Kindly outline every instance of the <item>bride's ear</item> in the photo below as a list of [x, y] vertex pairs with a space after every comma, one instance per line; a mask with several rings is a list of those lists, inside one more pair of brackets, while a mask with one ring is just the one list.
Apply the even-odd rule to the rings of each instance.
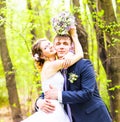
[[40, 57], [41, 59], [48, 60], [48, 57], [47, 57], [42, 53]]
[[44, 54], [41, 54], [41, 59], [48, 60], [48, 56], [47, 58]]
[[46, 59], [46, 58], [42, 53], [41, 58], [42, 59]]

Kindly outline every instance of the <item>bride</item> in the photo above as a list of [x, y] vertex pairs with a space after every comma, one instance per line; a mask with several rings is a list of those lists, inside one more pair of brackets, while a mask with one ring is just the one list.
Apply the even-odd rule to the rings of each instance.
[[[73, 54], [70, 50], [70, 52], [60, 59], [57, 59], [56, 56], [56, 51], [52, 43], [46, 39], [40, 39], [33, 45], [32, 50], [32, 54], [35, 60], [36, 67], [40, 70], [41, 70], [41, 75], [42, 87], [43, 93], [48, 90], [50, 85], [51, 85], [55, 87], [59, 90], [63, 90], [64, 79], [63, 76], [60, 71], [61, 69], [66, 68], [72, 65], [76, 62], [81, 58], [83, 57], [83, 53], [82, 48], [79, 42], [77, 35], [75, 26], [74, 26], [70, 28], [69, 33], [71, 35], [64, 35], [60, 38], [63, 39], [65, 41], [71, 41], [72, 44], [72, 40], [73, 41], [75, 49]], [[32, 115], [30, 116], [26, 119], [21, 122], [25, 122], [64, 122], [70, 122], [69, 118], [64, 109], [64, 105], [62, 104], [57, 100], [50, 100], [50, 101], [54, 106], [55, 111], [51, 113], [50, 113], [46, 110], [47, 111], [42, 111], [44, 110], [40, 109]], [[65, 48], [67, 49], [71, 46], [69, 42], [67, 46], [66, 43], [62, 46], [66, 46]], [[44, 98], [44, 101], [46, 102], [46, 106], [49, 101], [48, 100]]]

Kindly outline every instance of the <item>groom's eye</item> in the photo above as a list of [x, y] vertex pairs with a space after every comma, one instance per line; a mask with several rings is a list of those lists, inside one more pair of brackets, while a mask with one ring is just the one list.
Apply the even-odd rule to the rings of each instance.
[[65, 45], [68, 45], [68, 43], [66, 42], [62, 43]]
[[60, 42], [57, 42], [56, 45], [60, 45]]

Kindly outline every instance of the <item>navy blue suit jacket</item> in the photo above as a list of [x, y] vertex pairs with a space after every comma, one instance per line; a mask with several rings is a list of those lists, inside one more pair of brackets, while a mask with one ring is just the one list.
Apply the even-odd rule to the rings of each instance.
[[107, 109], [105, 105], [100, 97], [97, 87], [94, 70], [92, 65], [90, 61], [86, 59], [82, 59], [67, 69], [67, 79], [69, 79], [70, 72], [71, 73], [73, 73], [77, 75], [78, 76], [77, 80], [72, 83], [68, 80], [67, 81], [68, 90], [62, 92], [62, 98], [63, 104], [69, 103], [70, 104], [73, 120], [73, 122], [112, 122], [111, 118]]

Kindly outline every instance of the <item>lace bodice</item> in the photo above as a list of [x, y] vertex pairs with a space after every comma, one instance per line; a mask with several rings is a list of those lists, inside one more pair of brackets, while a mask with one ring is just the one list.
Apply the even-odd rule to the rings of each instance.
[[64, 79], [60, 71], [58, 72], [52, 76], [47, 80], [43, 82], [42, 83], [42, 88], [43, 92], [48, 90], [49, 88], [49, 86], [50, 84], [55, 87], [59, 90], [63, 90], [63, 87]]

